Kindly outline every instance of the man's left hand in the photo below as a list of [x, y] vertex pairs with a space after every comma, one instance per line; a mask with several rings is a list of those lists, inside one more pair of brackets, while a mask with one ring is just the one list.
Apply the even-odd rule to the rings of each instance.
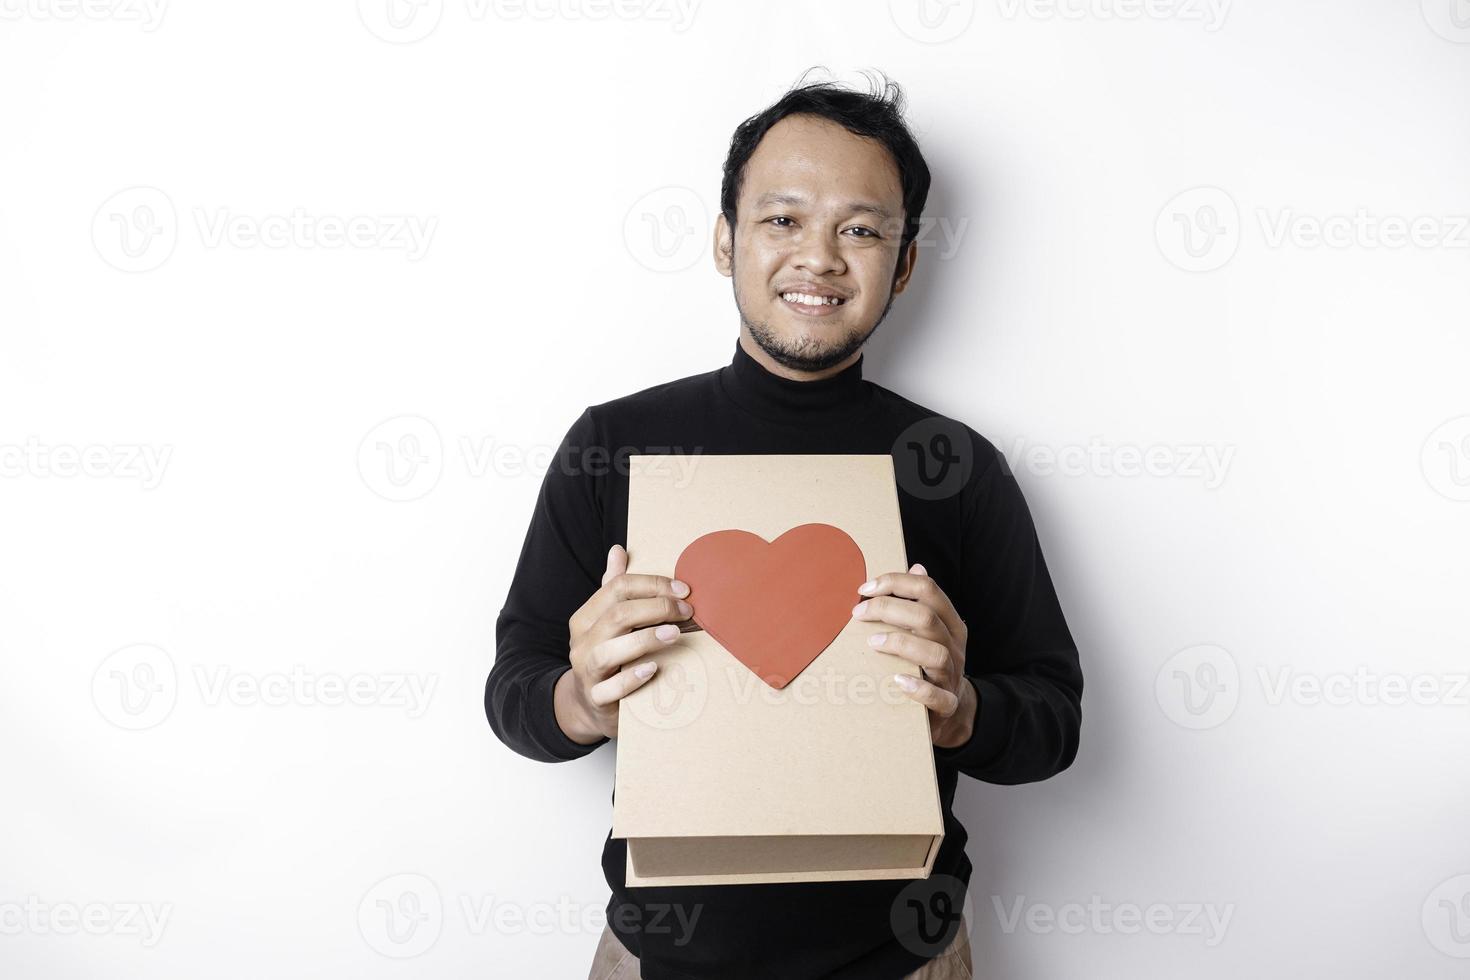
[[895, 675], [895, 681], [906, 696], [928, 708], [932, 742], [939, 747], [957, 747], [969, 740], [978, 708], [976, 690], [964, 675], [967, 628], [947, 596], [921, 565], [915, 563], [907, 573], [885, 573], [859, 587], [859, 593], [869, 597], [854, 607], [853, 618], [886, 623], [898, 629], [870, 637], [873, 648], [899, 656], [921, 667], [919, 679], [906, 674]]

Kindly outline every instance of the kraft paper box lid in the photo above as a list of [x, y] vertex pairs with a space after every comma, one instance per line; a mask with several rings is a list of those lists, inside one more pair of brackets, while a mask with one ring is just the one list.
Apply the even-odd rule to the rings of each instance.
[[[926, 709], [905, 697], [892, 679], [895, 672], [918, 676], [917, 666], [867, 645], [868, 636], [894, 627], [847, 618], [831, 643], [781, 690], [771, 687], [704, 631], [687, 632], [649, 657], [660, 664], [655, 676], [620, 703], [612, 837], [629, 839], [629, 884], [719, 883], [926, 876], [944, 831]], [[629, 457], [628, 572], [674, 576], [679, 556], [691, 542], [713, 532], [739, 528], [772, 542], [791, 528], [816, 522], [842, 529], [861, 550], [868, 578], [907, 567], [892, 459], [887, 455], [792, 455], [634, 455]], [[670, 845], [657, 854], [658, 875], [634, 873], [636, 843], [654, 866], [654, 840]], [[699, 616], [698, 586], [688, 598]], [[854, 582], [849, 609], [861, 599]]]

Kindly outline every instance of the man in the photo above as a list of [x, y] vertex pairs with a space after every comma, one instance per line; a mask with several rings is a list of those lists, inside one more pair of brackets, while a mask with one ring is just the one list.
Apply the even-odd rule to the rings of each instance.
[[[484, 698], [495, 734], [520, 754], [544, 761], [576, 760], [617, 735], [619, 700], [648, 681], [657, 665], [645, 656], [672, 641], [691, 614], [688, 587], [667, 577], [626, 574], [627, 455], [641, 452], [894, 454], [909, 569], [894, 569], [866, 584], [854, 616], [891, 625], [877, 648], [918, 664], [923, 674], [906, 692], [928, 709], [946, 833], [929, 879], [661, 888], [625, 886], [625, 841], [607, 838], [602, 863], [613, 897], [590, 979], [765, 980], [944, 978], [971, 976], [969, 943], [959, 911], [971, 870], [952, 805], [959, 773], [1000, 785], [1042, 780], [1070, 766], [1078, 747], [1082, 677], [1076, 648], [1065, 622], [1022, 494], [993, 445], [977, 433], [862, 378], [862, 347], [910, 281], [919, 252], [915, 240], [930, 181], [927, 165], [902, 118], [902, 93], [894, 83], [870, 95], [825, 83], [799, 86], [736, 130], [725, 168], [714, 246], [716, 268], [731, 279], [741, 328], [730, 364], [587, 408], [571, 427], [543, 483], [508, 596], [497, 622], [497, 653]], [[679, 909], [688, 928], [654, 928], [655, 913]], [[944, 918], [942, 939], [934, 934], [929, 912]]]

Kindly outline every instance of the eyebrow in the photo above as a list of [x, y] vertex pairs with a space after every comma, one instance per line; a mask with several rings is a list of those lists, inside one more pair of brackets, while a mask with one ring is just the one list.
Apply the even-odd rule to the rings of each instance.
[[[809, 203], [807, 198], [802, 195], [779, 192], [766, 192], [757, 199], [755, 206], [760, 208], [770, 204], [776, 204], [794, 206], [802, 206]], [[892, 215], [886, 208], [874, 203], [863, 201], [846, 202], [845, 209], [847, 213], [869, 213], [884, 219], [891, 219]]]

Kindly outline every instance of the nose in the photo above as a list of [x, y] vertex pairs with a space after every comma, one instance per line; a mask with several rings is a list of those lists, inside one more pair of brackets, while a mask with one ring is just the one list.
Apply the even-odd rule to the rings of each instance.
[[825, 228], [814, 227], [804, 231], [797, 242], [791, 259], [793, 267], [801, 270], [814, 277], [842, 274], [846, 269], [834, 235], [828, 233]]

